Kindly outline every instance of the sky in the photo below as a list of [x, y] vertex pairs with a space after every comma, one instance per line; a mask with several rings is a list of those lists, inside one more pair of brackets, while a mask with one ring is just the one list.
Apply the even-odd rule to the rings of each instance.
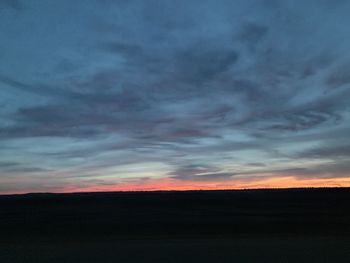
[[350, 1], [344, 0], [146, 0], [74, 0], [46, 1], [0, 0], [0, 193], [142, 190], [232, 189], [240, 188], [350, 186]]

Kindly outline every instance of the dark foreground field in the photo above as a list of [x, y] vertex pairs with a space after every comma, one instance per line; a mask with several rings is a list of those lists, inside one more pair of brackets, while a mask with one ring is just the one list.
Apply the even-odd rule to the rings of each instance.
[[165, 192], [61, 194], [41, 194], [10, 196], [0, 196], [0, 263], [33, 262], [37, 263], [46, 262], [54, 263], [101, 262], [232, 262], [350, 262], [350, 189], [305, 189], [273, 190]]

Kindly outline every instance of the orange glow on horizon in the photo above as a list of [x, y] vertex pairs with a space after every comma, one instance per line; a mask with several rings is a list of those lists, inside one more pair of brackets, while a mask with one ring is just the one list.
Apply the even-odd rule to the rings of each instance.
[[169, 191], [173, 190], [175, 191], [198, 190], [224, 190], [255, 189], [278, 188], [297, 188], [342, 187], [350, 187], [350, 177], [321, 179], [317, 178], [311, 179], [299, 179], [292, 176], [286, 177], [272, 177], [259, 180], [250, 181], [244, 180], [213, 182], [185, 181], [180, 181], [172, 179], [161, 179], [139, 183], [121, 183], [114, 185], [101, 185], [82, 187], [74, 185], [67, 185], [66, 187], [40, 191], [30, 189], [26, 190], [8, 192], [4, 192], [0, 194], [21, 194], [35, 192], [69, 193], [72, 192], [89, 192], [132, 191]]
[[146, 183], [129, 183], [125, 183], [114, 186], [92, 186], [85, 188], [72, 188], [70, 187], [63, 189], [63, 192], [89, 192], [112, 191], [169, 191], [173, 190], [177, 191], [196, 190], [215, 190], [234, 189], [232, 190], [247, 189], [272, 188], [306, 188], [329, 187], [350, 187], [350, 177], [325, 179], [298, 179], [291, 176], [289, 177], [271, 178], [261, 179], [263, 180], [248, 181], [240, 180], [242, 181], [220, 182], [203, 182], [189, 181], [165, 180], [158, 180]]

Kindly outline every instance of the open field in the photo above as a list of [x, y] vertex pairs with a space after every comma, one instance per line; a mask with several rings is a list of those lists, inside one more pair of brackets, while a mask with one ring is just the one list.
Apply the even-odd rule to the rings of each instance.
[[339, 188], [337, 189], [296, 189], [274, 190], [220, 191], [159, 192], [59, 194], [41, 194], [5, 196], [0, 196], [0, 262], [165, 262], [350, 262], [350, 189]]

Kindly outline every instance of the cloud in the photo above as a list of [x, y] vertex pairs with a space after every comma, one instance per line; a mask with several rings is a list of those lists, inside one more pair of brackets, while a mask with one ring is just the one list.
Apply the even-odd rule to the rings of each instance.
[[109, 52], [114, 53], [120, 54], [128, 58], [129, 57], [135, 57], [142, 56], [143, 54], [143, 50], [141, 46], [135, 44], [131, 44], [120, 42], [114, 41], [116, 42], [109, 42], [100, 44], [99, 47], [101, 50]]
[[18, 0], [1, 0], [0, 3], [0, 7], [3, 6], [1, 7], [9, 8], [15, 10], [20, 10], [22, 7], [22, 3]]
[[214, 78], [219, 74], [225, 72], [230, 67], [235, 64], [239, 57], [237, 52], [233, 50], [225, 50], [225, 48], [218, 46], [209, 47], [205, 45], [197, 44], [195, 47], [179, 52], [175, 58], [175, 63], [177, 63], [178, 73], [176, 77], [182, 80], [191, 84], [201, 84], [206, 81], [212, 80]]
[[244, 25], [239, 35], [240, 40], [247, 44], [250, 48], [254, 47], [257, 43], [263, 39], [268, 32], [268, 27], [261, 25], [252, 23], [248, 23]]
[[348, 160], [346, 161], [334, 162], [319, 164], [315, 166], [311, 167], [301, 168], [296, 168], [278, 171], [275, 171], [275, 173], [279, 173], [280, 172], [285, 174], [289, 174], [300, 179], [319, 178], [339, 178], [348, 177], [350, 174], [350, 166]]
[[328, 146], [326, 145], [323, 147], [314, 148], [309, 150], [306, 150], [302, 152], [297, 155], [299, 158], [304, 158], [325, 159], [329, 159], [346, 158], [350, 158], [350, 145], [346, 144], [341, 144], [343, 145], [334, 145]]
[[19, 163], [15, 162], [0, 162], [0, 167], [3, 168], [9, 168], [14, 167], [19, 165]]
[[333, 88], [337, 88], [348, 84], [350, 83], [350, 71], [348, 70], [349, 66], [349, 64], [345, 64], [338, 67], [329, 75], [326, 81], [326, 82], [329, 86]]
[[31, 94], [59, 99], [73, 98], [79, 95], [79, 94], [73, 92], [68, 90], [64, 90], [56, 87], [50, 84], [49, 85], [37, 84], [38, 83], [30, 84], [24, 83], [15, 79], [6, 76], [0, 75], [0, 82], [20, 91], [24, 91], [25, 95]]
[[170, 178], [179, 180], [188, 181], [223, 181], [230, 180], [234, 175], [233, 173], [221, 172], [219, 168], [202, 165], [186, 165], [188, 166], [179, 167], [174, 171], [167, 174], [171, 176]]
[[[107, 174], [116, 183], [125, 179], [120, 167], [131, 164], [138, 168], [144, 163], [155, 163], [162, 168], [157, 176], [182, 181], [229, 181], [246, 176], [252, 178], [254, 172], [265, 176], [269, 171], [274, 177], [285, 174], [300, 176], [346, 176], [347, 167], [343, 162], [348, 156], [347, 142], [349, 129], [350, 95], [347, 67], [350, 61], [347, 50], [350, 43], [348, 29], [349, 19], [346, 11], [350, 5], [345, 1], [310, 1], [306, 2], [284, 1], [185, 1], [178, 3], [170, 1], [93, 1], [88, 3], [78, 0], [73, 3], [63, 0], [54, 5], [39, 3], [26, 3], [27, 10], [19, 16], [0, 16], [0, 25], [12, 25], [0, 27], [2, 37], [0, 72], [0, 142], [6, 146], [0, 149], [1, 155], [8, 157], [0, 169], [27, 168], [19, 163], [32, 163], [27, 169], [44, 169], [40, 174], [51, 173], [41, 163], [48, 163], [58, 171], [69, 171], [72, 179], [86, 173], [94, 181]], [[0, 1], [2, 7], [13, 9], [19, 1]], [[54, 184], [65, 185], [66, 176], [58, 176]], [[153, 167], [143, 172], [149, 176]], [[335, 163], [325, 167], [326, 160]]]
[[0, 162], [0, 166], [1, 172], [5, 175], [9, 173], [15, 173], [19, 174], [24, 173], [35, 173], [48, 172], [53, 171], [53, 170], [45, 168], [31, 166], [26, 164], [15, 162]]
[[274, 130], [285, 131], [297, 131], [314, 128], [320, 125], [331, 121], [331, 124], [336, 124], [340, 120], [340, 116], [334, 113], [321, 112], [313, 111], [308, 111], [306, 112], [297, 113], [295, 114], [291, 113], [287, 113], [283, 116], [282, 123], [280, 124], [271, 125], [268, 129]]

